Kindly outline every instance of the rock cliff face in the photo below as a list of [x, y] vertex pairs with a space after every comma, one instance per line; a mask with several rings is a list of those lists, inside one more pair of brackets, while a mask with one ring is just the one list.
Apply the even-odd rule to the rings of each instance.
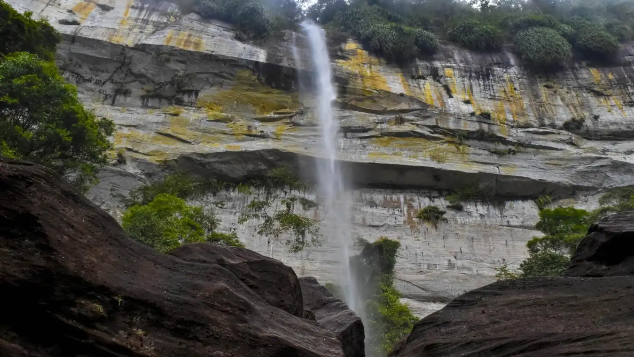
[[300, 284], [291, 269], [273, 260], [243, 249], [227, 249], [206, 244], [198, 245], [198, 255], [192, 255], [189, 244], [174, 256], [164, 255], [145, 245], [129, 239], [113, 218], [73, 190], [50, 170], [28, 163], [0, 160], [0, 313], [0, 356], [343, 356], [342, 346], [331, 331], [291, 313], [301, 312], [302, 302], [281, 309], [295, 294], [262, 288], [252, 281], [269, 273], [271, 279], [289, 279], [280, 288], [297, 290], [297, 299], [301, 300]]
[[[597, 190], [633, 184], [633, 44], [622, 46], [616, 66], [594, 67], [580, 62], [562, 73], [533, 75], [521, 67], [508, 47], [501, 53], [479, 54], [446, 45], [441, 53], [400, 68], [370, 55], [355, 42], [330, 39], [336, 82], [340, 95], [335, 108], [344, 135], [340, 142], [339, 159], [355, 188], [352, 193], [354, 234], [373, 241], [382, 235], [401, 241], [396, 284], [418, 315], [424, 315], [462, 292], [493, 281], [494, 268], [505, 262], [519, 263], [526, 255], [525, 241], [539, 233], [532, 229], [538, 217], [533, 198], [550, 193], [577, 207], [592, 208]], [[82, 101], [99, 115], [116, 121], [114, 166], [101, 172], [101, 183], [88, 194], [91, 199], [117, 217], [120, 209], [110, 190], [122, 193], [157, 176], [168, 168], [234, 181], [274, 166], [291, 166], [304, 177], [312, 177], [319, 139], [309, 94], [308, 53], [303, 36], [287, 33], [264, 44], [240, 43], [227, 24], [203, 20], [195, 14], [181, 15], [173, 3], [154, 0], [135, 1], [9, 0], [10, 5], [48, 19], [64, 36], [56, 61], [65, 77], [77, 85]], [[291, 255], [283, 245], [255, 236], [256, 223], [237, 225], [237, 212], [248, 202], [245, 195], [224, 192], [217, 200], [226, 201], [219, 213], [225, 228], [235, 229], [249, 248], [284, 261], [299, 274], [315, 276], [322, 282], [334, 280], [333, 243]], [[465, 202], [461, 210], [447, 210], [447, 222], [435, 228], [420, 224], [414, 217], [421, 207], [433, 204], [444, 208], [447, 204], [440, 191], [462, 188], [467, 185], [477, 186], [484, 195], [508, 199], [502, 206]], [[298, 44], [298, 62], [293, 55], [292, 44]], [[309, 214], [323, 219], [322, 208]]]
[[604, 219], [590, 228], [590, 234], [581, 241], [571, 264], [568, 277], [527, 278], [497, 282], [472, 291], [457, 298], [441, 310], [421, 320], [409, 335], [396, 346], [391, 355], [398, 356], [633, 356], [633, 304], [634, 292], [633, 263], [633, 213], [622, 213]]

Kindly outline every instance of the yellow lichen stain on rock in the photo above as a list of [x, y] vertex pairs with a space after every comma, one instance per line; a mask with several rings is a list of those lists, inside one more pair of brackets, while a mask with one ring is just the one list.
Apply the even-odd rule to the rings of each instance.
[[78, 15], [81, 24], [87, 19], [91, 12], [95, 9], [96, 5], [94, 2], [79, 2], [73, 7], [72, 11]]
[[512, 175], [516, 173], [517, 171], [517, 167], [513, 166], [504, 166], [504, 165], [499, 167], [501, 173], [507, 175]]
[[251, 71], [245, 70], [240, 70], [236, 75], [232, 88], [228, 90], [222, 90], [214, 94], [201, 95], [196, 104], [201, 107], [206, 107], [209, 111], [216, 112], [220, 112], [235, 113], [243, 107], [247, 107], [255, 113], [264, 115], [271, 114], [276, 111], [286, 109], [295, 109], [299, 108], [296, 95], [270, 87], [259, 82], [257, 78]]
[[425, 101], [428, 105], [435, 106], [431, 86], [429, 82], [426, 82], [424, 86], [424, 97]]
[[402, 84], [405, 95], [412, 96], [413, 96], [410, 86], [408, 82], [402, 73], [398, 73], [398, 77], [400, 78], [401, 84]]
[[135, 1], [136, 0], [128, 0], [125, 6], [125, 11], [124, 11], [122, 20], [120, 22], [120, 27], [124, 27], [128, 25], [128, 16], [129, 18], [131, 8]]
[[359, 49], [361, 48], [359, 44], [355, 42], [351, 41], [350, 41], [344, 45], [344, 49], [347, 50], [354, 50]]
[[174, 46], [184, 50], [203, 51], [204, 47], [204, 41], [201, 36], [195, 35], [190, 32], [186, 31], [181, 31], [176, 36], [172, 30], [163, 41], [164, 45]]
[[170, 45], [172, 41], [174, 33], [174, 31], [172, 30], [170, 30], [165, 38], [165, 40], [163, 42], [164, 45]]
[[448, 78], [453, 78], [454, 76], [454, 72], [453, 68], [445, 68], [444, 71], [445, 76]]
[[392, 155], [382, 152], [369, 152], [368, 154], [367, 152], [367, 157], [370, 159], [392, 159]]
[[589, 70], [591, 73], [593, 77], [596, 84], [600, 84], [602, 79], [601, 80], [601, 75], [598, 69], [594, 68], [589, 68]]
[[282, 124], [277, 126], [275, 131], [274, 134], [276, 138], [276, 139], [280, 140], [285, 132], [290, 129], [295, 131], [296, 129], [293, 127], [289, 127], [289, 126], [285, 124]]
[[520, 93], [516, 91], [515, 86], [509, 74], [507, 74], [505, 78], [505, 86], [503, 95], [507, 101], [514, 121], [518, 121], [520, 117], [526, 116], [525, 110], [524, 101]]
[[440, 108], [444, 109], [446, 108], [446, 104], [445, 103], [441, 92], [439, 88], [437, 88], [435, 89], [436, 97], [440, 106]]
[[508, 130], [507, 121], [507, 117], [505, 107], [503, 101], [497, 101], [494, 107], [494, 111], [491, 117], [495, 119], [499, 126], [501, 134], [506, 136], [509, 134]]
[[371, 95], [373, 91], [379, 90], [390, 91], [390, 88], [386, 80], [375, 68], [383, 63], [381, 59], [369, 55], [368, 52], [362, 49], [357, 44], [349, 43], [345, 45], [345, 49], [350, 48], [351, 55], [348, 60], [337, 60], [338, 65], [347, 70], [355, 76], [361, 88], [361, 94], [366, 95]]
[[623, 109], [623, 104], [618, 99], [614, 97], [613, 100], [616, 105], [620, 110], [622, 113], [625, 118], [626, 116], [626, 114], [624, 110]]
[[230, 145], [226, 145], [225, 148], [230, 151], [241, 151], [242, 149], [243, 148], [239, 145], [233, 144], [228, 144]]
[[609, 72], [608, 74], [608, 78], [611, 80], [615, 79], [615, 76], [611, 73], [613, 72]]

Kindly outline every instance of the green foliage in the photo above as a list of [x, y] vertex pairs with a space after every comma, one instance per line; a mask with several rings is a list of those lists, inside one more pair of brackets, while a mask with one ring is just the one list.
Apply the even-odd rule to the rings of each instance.
[[632, 41], [634, 37], [634, 32], [632, 28], [624, 23], [618, 20], [612, 20], [605, 25], [606, 31], [619, 41], [624, 42], [628, 41]]
[[370, 323], [370, 327], [377, 330], [367, 335], [374, 338], [368, 341], [374, 344], [373, 353], [367, 355], [374, 356], [386, 356], [401, 339], [412, 331], [413, 327], [420, 319], [413, 315], [407, 305], [400, 303], [401, 294], [393, 287], [393, 277], [390, 275], [383, 275], [380, 280], [377, 287], [374, 298], [366, 302], [366, 309]]
[[511, 22], [510, 27], [512, 31], [517, 32], [531, 28], [541, 27], [554, 29], [560, 27], [560, 21], [556, 17], [546, 14], [542, 15], [538, 14], [532, 15], [527, 15], [517, 18]]
[[535, 202], [536, 204], [540, 210], [544, 209], [547, 205], [551, 203], [553, 199], [552, 198], [550, 195], [541, 195]]
[[77, 186], [84, 189], [94, 179], [98, 168], [107, 163], [106, 151], [112, 148], [108, 138], [114, 132], [114, 123], [105, 119], [98, 119], [83, 107], [77, 97], [76, 87], [65, 82], [60, 75], [54, 63], [45, 61], [32, 54], [22, 52], [8, 55], [0, 63], [0, 140], [2, 144], [2, 153], [45, 165], [68, 178]]
[[480, 191], [476, 186], [470, 185], [466, 185], [461, 188], [453, 192], [444, 198], [452, 205], [457, 204], [464, 201], [477, 200], [481, 199]]
[[423, 208], [418, 212], [417, 218], [423, 221], [431, 224], [435, 227], [437, 227], [438, 223], [446, 219], [444, 217], [446, 211], [440, 209], [436, 206], [430, 205]]
[[573, 234], [581, 234], [584, 236], [590, 225], [590, 215], [588, 211], [580, 209], [576, 209], [571, 207], [560, 207], [553, 209], [544, 209], [540, 211], [540, 221], [535, 225], [536, 229], [548, 235], [555, 236], [567, 236]]
[[544, 67], [562, 64], [571, 57], [571, 45], [556, 31], [550, 28], [534, 27], [519, 32], [515, 38], [515, 45], [518, 52], [524, 60], [534, 66]]
[[373, 268], [376, 275], [383, 274], [389, 275], [393, 273], [396, 261], [396, 254], [400, 244], [398, 241], [390, 239], [386, 237], [382, 237], [373, 243], [363, 243], [362, 249], [360, 257], [363, 263]]
[[236, 236], [226, 236], [214, 232], [217, 225], [217, 220], [213, 213], [205, 212], [202, 207], [188, 206], [184, 200], [169, 194], [159, 194], [152, 201], [145, 205], [135, 205], [129, 208], [123, 213], [122, 226], [130, 237], [153, 247], [159, 251], [165, 253], [170, 251], [185, 243], [211, 242], [233, 244], [239, 243]]
[[337, 285], [333, 283], [329, 282], [324, 284], [324, 286], [333, 296], [333, 297], [344, 300], [344, 294], [342, 293], [342, 289]]
[[207, 236], [205, 240], [207, 243], [220, 244], [241, 248], [245, 248], [244, 244], [240, 240], [235, 232], [229, 234], [217, 232], [213, 231]]
[[136, 205], [145, 205], [149, 203], [159, 195], [164, 194], [174, 195], [179, 198], [187, 200], [199, 195], [203, 195], [206, 193], [214, 193], [221, 189], [223, 185], [212, 180], [208, 180], [196, 179], [185, 174], [178, 173], [174, 173], [166, 176], [163, 180], [149, 184], [143, 185], [131, 191], [127, 197], [121, 198], [126, 207], [130, 207]]
[[265, 7], [260, 2], [251, 0], [195, 0], [193, 10], [205, 18], [213, 18], [229, 22], [235, 25], [240, 33], [249, 38], [267, 37], [269, 34], [273, 25]]
[[448, 29], [447, 34], [450, 40], [458, 43], [464, 47], [472, 50], [487, 51], [495, 51], [501, 49], [503, 41], [500, 31], [492, 25], [484, 23], [474, 19], [464, 19], [457, 21]]
[[618, 42], [615, 37], [608, 33], [605, 27], [598, 23], [577, 18], [579, 19], [572, 19], [569, 24], [576, 30], [575, 34], [574, 43], [575, 48], [580, 50], [589, 55], [595, 56], [599, 58], [609, 58], [618, 51]]
[[568, 267], [570, 263], [570, 259], [568, 256], [551, 252], [542, 252], [531, 256], [520, 264], [521, 277], [561, 276]]
[[597, 221], [605, 216], [616, 213], [629, 211], [633, 211], [634, 207], [633, 200], [633, 192], [634, 186], [629, 186], [611, 190], [604, 194], [599, 200], [600, 208], [593, 212], [591, 217], [593, 221]]
[[422, 29], [415, 29], [415, 44], [420, 52], [426, 54], [432, 54], [437, 52], [440, 46], [439, 40], [433, 33], [426, 31]]
[[500, 267], [495, 269], [496, 271], [496, 275], [497, 280], [512, 280], [521, 277], [521, 273], [514, 271], [510, 270], [506, 264], [505, 264]]
[[60, 35], [55, 29], [44, 20], [35, 21], [31, 17], [33, 13], [27, 12], [22, 15], [5, 2], [0, 0], [0, 40], [0, 55], [6, 55], [16, 52], [28, 52], [36, 55], [42, 59], [47, 60], [53, 60], [58, 42], [60, 41]]

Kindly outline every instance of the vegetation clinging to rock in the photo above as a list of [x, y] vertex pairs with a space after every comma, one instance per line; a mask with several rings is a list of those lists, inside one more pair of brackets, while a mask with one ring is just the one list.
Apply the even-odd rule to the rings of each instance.
[[430, 205], [423, 208], [418, 212], [417, 218], [421, 220], [431, 224], [435, 227], [437, 227], [438, 223], [445, 220], [444, 216], [446, 213], [446, 211], [442, 210], [436, 206]]
[[524, 60], [534, 66], [545, 67], [558, 65], [571, 58], [571, 45], [556, 31], [550, 28], [538, 27], [533, 27], [519, 32], [516, 36], [515, 41], [515, 45], [518, 52]]
[[502, 36], [499, 30], [490, 24], [485, 24], [477, 20], [471, 19], [463, 19], [454, 23], [447, 32], [449, 39], [460, 44], [468, 49], [484, 51], [493, 51], [498, 50], [502, 47], [503, 41]]

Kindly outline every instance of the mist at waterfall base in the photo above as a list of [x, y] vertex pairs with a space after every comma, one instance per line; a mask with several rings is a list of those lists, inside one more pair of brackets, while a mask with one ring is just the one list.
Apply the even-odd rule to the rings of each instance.
[[[359, 286], [356, 282], [356, 277], [350, 264], [351, 247], [353, 243], [353, 239], [351, 219], [351, 194], [348, 190], [345, 177], [337, 158], [339, 125], [339, 121], [334, 115], [332, 104], [336, 97], [336, 93], [333, 83], [331, 63], [327, 46], [324, 30], [312, 21], [305, 20], [301, 25], [310, 49], [309, 57], [312, 65], [314, 108], [314, 117], [319, 122], [322, 142], [318, 150], [316, 175], [318, 198], [322, 200], [325, 216], [322, 230], [325, 240], [337, 246], [341, 253], [336, 255], [342, 269], [338, 272], [341, 278], [334, 279], [335, 283], [341, 286], [343, 299], [347, 305], [360, 316], [367, 332], [368, 326], [364, 302], [360, 295]], [[301, 69], [300, 51], [295, 44], [292, 49], [297, 69]]]

